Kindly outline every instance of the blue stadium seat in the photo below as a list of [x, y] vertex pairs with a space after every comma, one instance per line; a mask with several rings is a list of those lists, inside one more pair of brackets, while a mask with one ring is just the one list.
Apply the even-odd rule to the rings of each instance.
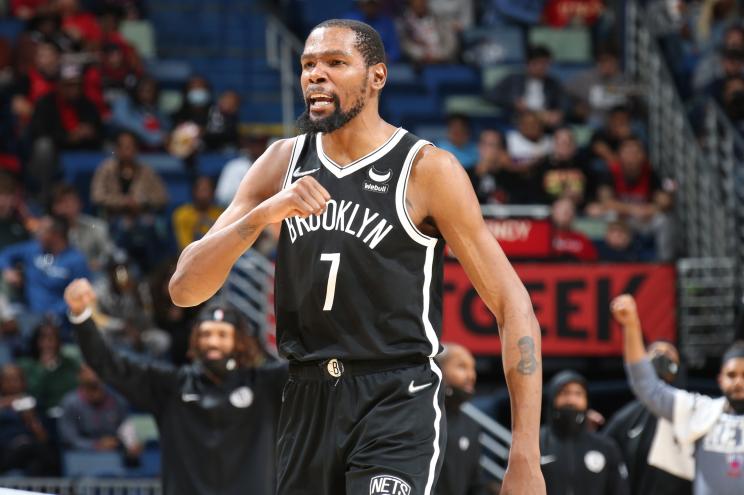
[[17, 38], [23, 30], [24, 26], [23, 22], [17, 19], [11, 18], [2, 18], [0, 21], [0, 38], [5, 38], [11, 42], [17, 39]]
[[504, 26], [496, 28], [477, 28], [468, 30], [463, 33], [463, 45], [466, 54], [471, 53], [474, 59], [468, 61], [475, 64], [484, 65], [489, 65], [497, 63], [523, 63], [526, 58], [526, 53], [524, 36], [520, 28]]
[[91, 476], [110, 477], [122, 476], [126, 472], [121, 454], [117, 452], [110, 452], [88, 451], [71, 450], [63, 453], [63, 472], [66, 477], [87, 477]]
[[161, 88], [180, 89], [186, 82], [192, 73], [192, 69], [189, 63], [179, 60], [151, 60], [146, 62], [146, 72], [153, 78], [157, 80]]

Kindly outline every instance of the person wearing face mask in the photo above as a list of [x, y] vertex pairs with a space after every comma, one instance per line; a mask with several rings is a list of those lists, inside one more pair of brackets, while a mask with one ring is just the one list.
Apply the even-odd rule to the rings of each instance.
[[178, 367], [142, 358], [137, 359], [113, 349], [102, 337], [91, 316], [96, 302], [96, 294], [87, 279], [76, 279], [65, 289], [65, 297], [82, 355], [87, 363], [103, 381], [115, 389], [137, 408], [152, 413], [158, 426], [162, 456], [163, 495], [199, 495], [203, 494], [240, 495], [244, 494], [269, 495], [275, 491], [274, 451], [276, 440], [276, 424], [282, 399], [282, 388], [287, 379], [289, 369], [283, 364], [266, 364], [255, 335], [235, 309], [212, 301], [202, 310], [192, 331], [189, 350], [190, 364]]
[[435, 492], [436, 495], [482, 495], [486, 493], [485, 481], [480, 465], [481, 450], [479, 441], [480, 427], [475, 421], [461, 412], [460, 406], [472, 398], [476, 379], [475, 360], [471, 353], [459, 344], [444, 344], [444, 351], [438, 358], [443, 373], [445, 388], [445, 407], [447, 418], [447, 441], [443, 465]]
[[632, 296], [626, 294], [617, 297], [610, 305], [613, 315], [623, 328], [624, 338], [624, 357], [629, 383], [637, 398], [657, 417], [666, 419], [683, 455], [676, 455], [675, 451], [660, 448], [656, 465], [691, 481], [694, 495], [739, 495], [744, 492], [744, 342], [740, 341], [733, 344], [723, 354], [718, 382], [724, 397], [714, 398], [674, 388], [658, 376], [651, 361], [645, 352], [640, 320], [635, 301]]
[[[655, 466], [655, 457], [649, 457], [650, 452], [662, 448], [679, 451], [679, 447], [672, 435], [666, 434], [671, 426], [666, 420], [657, 418], [641, 401], [636, 400], [629, 403], [614, 415], [603, 429], [602, 433], [615, 441], [620, 448], [628, 468], [629, 476], [629, 485], [631, 493], [639, 495], [683, 495], [692, 493], [690, 481], [672, 474]], [[663, 341], [656, 341], [647, 347], [647, 356], [658, 377], [668, 384], [674, 383], [679, 371], [680, 358], [677, 350], [673, 344]], [[657, 427], [657, 423], [665, 423], [666, 426]]]
[[541, 428], [540, 435], [541, 467], [546, 483], [548, 495], [625, 495], [629, 493], [627, 483], [627, 470], [617, 447], [613, 441], [587, 429], [588, 398], [586, 380], [582, 375], [570, 370], [565, 370], [555, 375], [547, 387], [547, 424]]

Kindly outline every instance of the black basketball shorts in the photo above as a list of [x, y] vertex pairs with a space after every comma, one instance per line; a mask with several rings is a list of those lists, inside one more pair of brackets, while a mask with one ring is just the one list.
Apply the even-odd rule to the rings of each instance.
[[404, 361], [389, 362], [345, 363], [334, 359], [315, 364], [291, 365], [289, 379], [284, 389], [278, 432], [278, 495], [432, 495], [436, 484], [446, 443], [446, 431], [440, 370], [431, 359], [422, 357]]

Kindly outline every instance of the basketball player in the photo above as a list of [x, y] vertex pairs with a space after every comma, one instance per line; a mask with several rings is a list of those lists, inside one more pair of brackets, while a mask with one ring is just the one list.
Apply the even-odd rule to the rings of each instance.
[[290, 361], [290, 377], [285, 387], [278, 442], [278, 493], [282, 495], [358, 494], [431, 495], [440, 468], [445, 438], [441, 373], [432, 358], [440, 352], [443, 257], [444, 241], [450, 244], [482, 297], [497, 318], [501, 332], [505, 373], [512, 398], [513, 443], [502, 493], [545, 494], [539, 462], [538, 436], [541, 392], [540, 334], [527, 292], [486, 227], [466, 172], [452, 155], [379, 118], [379, 98], [387, 77], [383, 45], [377, 32], [363, 22], [333, 19], [319, 24], [308, 36], [301, 59], [301, 82], [307, 109], [297, 122], [303, 135], [274, 143], [246, 174], [234, 200], [205, 237], [184, 249], [169, 287], [174, 303], [183, 307], [199, 304], [220, 289], [236, 259], [250, 248], [266, 225], [282, 222], [276, 269], [277, 336], [280, 353]]

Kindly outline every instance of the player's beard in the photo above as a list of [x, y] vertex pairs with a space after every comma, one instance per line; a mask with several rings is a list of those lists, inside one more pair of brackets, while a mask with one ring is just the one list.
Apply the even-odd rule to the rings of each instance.
[[730, 393], [725, 393], [727, 400], [733, 411], [735, 415], [744, 415], [744, 398], [734, 398]]
[[360, 96], [348, 111], [341, 110], [340, 100], [336, 94], [331, 95], [333, 99], [334, 111], [329, 115], [320, 119], [313, 120], [310, 115], [310, 102], [306, 99], [306, 109], [298, 118], [296, 123], [299, 133], [303, 134], [308, 133], [330, 133], [341, 128], [358, 115], [367, 103], [363, 91]]

